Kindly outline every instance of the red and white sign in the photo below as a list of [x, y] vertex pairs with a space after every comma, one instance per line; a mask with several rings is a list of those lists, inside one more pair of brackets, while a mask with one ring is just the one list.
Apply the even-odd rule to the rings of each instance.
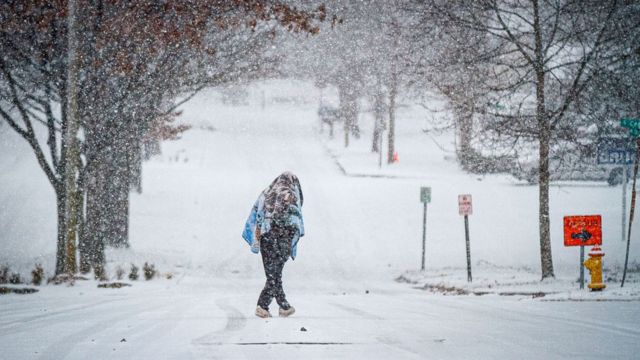
[[469, 194], [463, 194], [458, 196], [459, 213], [461, 216], [465, 216], [472, 215], [473, 211], [472, 210], [472, 196]]
[[588, 216], [564, 216], [564, 246], [581, 246], [602, 245], [601, 215], [590, 215]]

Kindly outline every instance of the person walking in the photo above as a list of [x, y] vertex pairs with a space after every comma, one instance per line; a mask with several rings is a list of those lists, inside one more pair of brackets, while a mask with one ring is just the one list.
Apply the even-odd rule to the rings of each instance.
[[274, 179], [272, 183], [258, 197], [246, 222], [242, 236], [251, 247], [252, 252], [262, 254], [263, 265], [266, 277], [266, 283], [258, 299], [255, 315], [262, 318], [272, 317], [268, 307], [274, 298], [279, 306], [279, 316], [284, 317], [290, 316], [295, 312], [295, 308], [287, 301], [282, 284], [282, 273], [284, 265], [289, 258], [295, 259], [297, 251], [297, 244], [300, 237], [304, 236], [304, 223], [301, 209], [303, 202], [303, 196], [299, 180], [292, 172], [284, 172]]

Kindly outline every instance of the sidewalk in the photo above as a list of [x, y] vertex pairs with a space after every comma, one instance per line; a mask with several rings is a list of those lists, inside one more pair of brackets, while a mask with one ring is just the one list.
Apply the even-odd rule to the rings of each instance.
[[640, 264], [634, 264], [628, 268], [624, 289], [620, 287], [622, 273], [622, 269], [616, 268], [605, 268], [603, 272], [604, 281], [607, 287], [601, 291], [591, 291], [587, 286], [590, 280], [589, 272], [585, 269], [585, 284], [584, 289], [580, 289], [576, 270], [576, 278], [562, 277], [540, 281], [540, 273], [529, 268], [506, 267], [494, 265], [484, 261], [472, 265], [472, 283], [467, 282], [467, 268], [451, 268], [427, 269], [423, 271], [408, 271], [399, 276], [395, 281], [411, 284], [416, 288], [435, 294], [449, 295], [502, 296], [511, 296], [522, 299], [529, 298], [538, 299], [542, 301], [640, 301]]

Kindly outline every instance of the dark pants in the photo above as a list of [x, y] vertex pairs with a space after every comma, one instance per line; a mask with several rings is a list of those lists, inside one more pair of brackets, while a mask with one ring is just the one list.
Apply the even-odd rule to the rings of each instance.
[[291, 242], [293, 238], [295, 229], [292, 227], [276, 226], [272, 227], [270, 231], [262, 236], [260, 242], [260, 246], [266, 278], [266, 282], [258, 300], [258, 305], [267, 311], [273, 298], [275, 298], [281, 309], [288, 310], [290, 306], [286, 299], [282, 284], [282, 270], [291, 253]]

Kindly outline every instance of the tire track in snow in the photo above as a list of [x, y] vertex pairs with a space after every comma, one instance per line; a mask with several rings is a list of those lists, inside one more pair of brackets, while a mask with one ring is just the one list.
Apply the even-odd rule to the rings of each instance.
[[[157, 317], [153, 317], [143, 320], [137, 320], [135, 326], [128, 328], [124, 335], [129, 345], [128, 350], [133, 351], [120, 358], [141, 359], [149, 359], [160, 358], [157, 348], [149, 347], [149, 339], [154, 339], [151, 341], [159, 342], [160, 338], [166, 339], [168, 334], [184, 319], [187, 308], [192, 308], [191, 299], [187, 299], [186, 302], [174, 302], [172, 306], [161, 307], [161, 309], [170, 309], [162, 311], [163, 314], [167, 314], [170, 316], [163, 316], [160, 322]], [[153, 309], [154, 312], [159, 309]], [[161, 329], [160, 333], [156, 332]], [[171, 339], [166, 340], [171, 342]]]
[[14, 332], [13, 328], [24, 325], [28, 323], [45, 321], [47, 322], [54, 318], [67, 315], [73, 312], [84, 310], [97, 307], [104, 305], [110, 305], [117, 302], [121, 302], [127, 300], [126, 298], [120, 298], [116, 299], [112, 299], [84, 305], [68, 307], [61, 309], [40, 314], [28, 316], [20, 319], [11, 321], [4, 323], [0, 323], [0, 335], [5, 335]]
[[216, 302], [219, 307], [227, 313], [227, 323], [223, 331], [225, 332], [230, 331], [238, 331], [242, 329], [246, 326], [247, 320], [245, 316], [235, 307], [231, 306], [220, 300]]
[[[424, 359], [424, 355], [417, 351], [411, 348], [407, 345], [400, 341], [394, 338], [380, 336], [376, 338], [380, 343], [393, 349], [400, 350], [412, 358], [420, 359]], [[407, 358], [404, 355], [403, 358]]]
[[241, 330], [246, 327], [247, 319], [240, 310], [233, 306], [228, 304], [228, 298], [216, 300], [216, 305], [226, 313], [226, 324], [224, 328], [213, 332], [208, 333], [191, 341], [193, 345], [202, 346], [206, 346], [219, 343], [220, 341], [215, 340], [223, 334], [229, 332], [233, 332]]
[[[44, 350], [41, 359], [60, 358], [64, 358], [70, 354], [83, 340], [92, 336], [102, 333], [126, 320], [130, 320], [138, 324], [137, 317], [141, 314], [168, 308], [176, 307], [178, 305], [174, 303], [156, 305], [150, 304], [148, 299], [142, 299], [135, 307], [128, 303], [126, 308], [117, 308], [119, 312], [115, 314], [111, 313], [107, 316], [95, 323], [95, 317], [92, 325], [66, 335], [54, 342]], [[113, 312], [114, 308], [107, 310]], [[138, 307], [144, 306], [142, 310]], [[121, 337], [114, 335], [114, 338]], [[144, 310], [149, 308], [153, 310]]]
[[331, 305], [347, 312], [366, 319], [371, 320], [381, 321], [386, 319], [377, 315], [367, 312], [363, 310], [352, 307], [343, 304], [332, 302], [334, 303], [330, 303]]

